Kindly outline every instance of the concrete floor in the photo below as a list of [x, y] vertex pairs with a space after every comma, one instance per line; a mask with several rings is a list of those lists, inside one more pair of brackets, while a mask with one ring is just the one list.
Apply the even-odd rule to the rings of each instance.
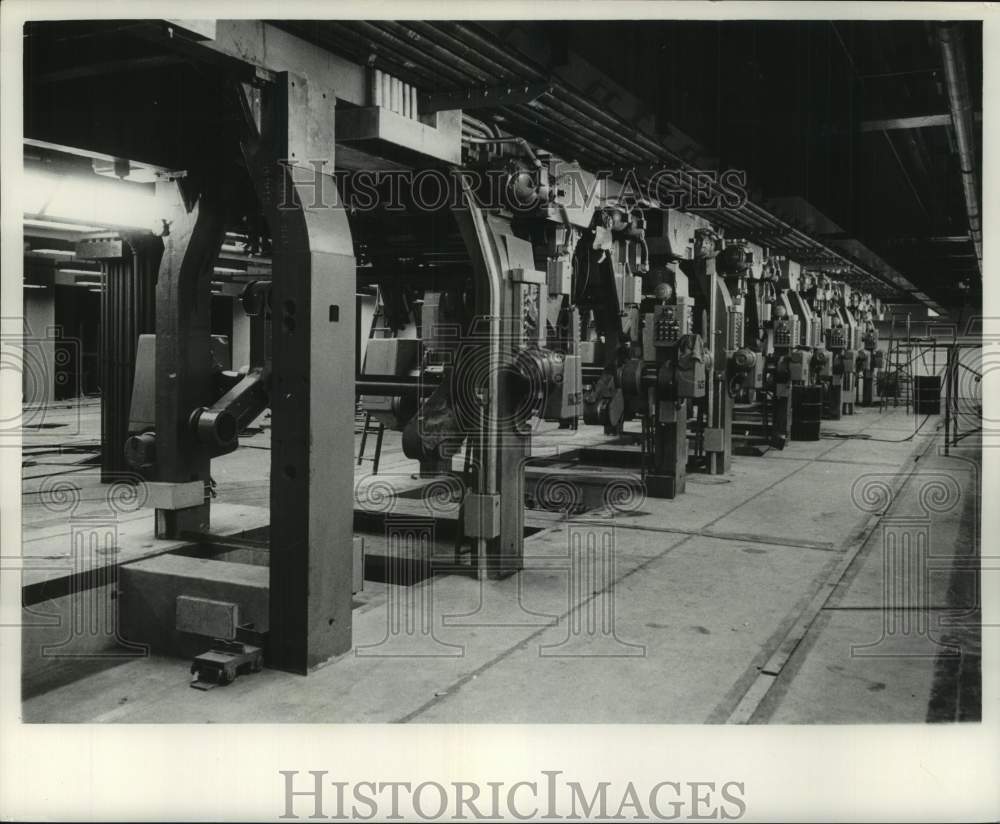
[[[368, 582], [354, 612], [354, 650], [305, 678], [267, 670], [206, 693], [189, 688], [188, 661], [159, 656], [52, 663], [26, 643], [24, 720], [39, 722], [448, 722], [840, 723], [972, 719], [979, 717], [977, 578], [962, 566], [978, 556], [978, 445], [970, 436], [951, 458], [940, 454], [940, 418], [931, 418], [915, 436], [913, 418], [900, 410], [859, 409], [855, 416], [823, 424], [824, 438], [755, 457], [734, 456], [732, 472], [724, 476], [690, 475], [686, 494], [674, 500], [633, 500], [621, 511], [602, 507], [577, 515], [529, 512], [525, 570], [509, 580], [481, 582], [461, 575], [442, 575], [408, 587]], [[55, 576], [45, 559], [58, 557], [71, 528], [64, 513], [42, 503], [49, 474], [67, 470], [81, 497], [73, 513], [81, 518], [108, 506], [94, 468], [62, 465], [81, 456], [26, 454], [23, 521], [26, 581]], [[267, 523], [268, 432], [266, 427], [236, 452], [212, 463], [219, 496], [213, 510], [213, 532], [237, 532]], [[121, 562], [164, 550], [151, 537], [151, 512], [125, 506], [117, 516]], [[97, 409], [93, 406], [52, 411], [46, 421], [68, 416], [80, 424], [64, 438], [55, 428], [33, 437], [39, 442], [93, 442]], [[927, 535], [926, 585], [915, 587], [914, 567], [891, 563], [900, 535]], [[378, 477], [406, 487], [414, 468], [388, 435]], [[587, 428], [572, 436], [555, 430], [538, 439], [547, 455], [600, 439], [599, 430]], [[393, 617], [405, 606], [428, 610], [430, 634], [393, 634]], [[573, 565], [571, 545], [578, 540], [609, 548], [608, 566]], [[371, 464], [357, 471], [359, 506], [367, 506]]]

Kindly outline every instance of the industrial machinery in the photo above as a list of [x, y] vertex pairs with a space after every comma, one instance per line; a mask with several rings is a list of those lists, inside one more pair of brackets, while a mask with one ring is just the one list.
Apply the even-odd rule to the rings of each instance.
[[[581, 297], [581, 308], [596, 319], [586, 327], [589, 337], [603, 327], [603, 339], [583, 342], [589, 353], [604, 355], [605, 364], [585, 397], [585, 421], [603, 425], [607, 434], [621, 434], [625, 421], [640, 419], [639, 445], [649, 495], [671, 497], [683, 491], [688, 466], [700, 467], [713, 474], [729, 471], [732, 451], [731, 429], [735, 396], [760, 384], [757, 353], [745, 344], [747, 295], [752, 277], [753, 251], [741, 246], [727, 246], [709, 222], [696, 215], [648, 204], [642, 211], [617, 205], [604, 210], [613, 214], [604, 220], [611, 226], [609, 267], [588, 267], [599, 277]], [[595, 230], [595, 245], [600, 247], [609, 241], [602, 224]], [[609, 317], [608, 304], [617, 310], [617, 317]]]
[[[742, 297], [745, 349], [736, 353], [736, 360], [747, 363], [746, 372], [735, 393], [741, 402], [734, 412], [738, 418], [737, 428], [747, 440], [746, 446], [783, 447], [788, 435], [791, 418], [791, 370], [798, 339], [798, 317], [794, 314], [782, 281], [782, 271], [778, 257], [768, 255], [764, 247], [739, 239], [729, 239], [719, 259], [719, 265], [730, 279], [737, 278], [735, 292]], [[787, 266], [785, 273], [787, 287]]]
[[[810, 272], [806, 300], [822, 331], [822, 339], [825, 349], [813, 348], [814, 378], [823, 386], [823, 406], [825, 418], [840, 419], [841, 415], [854, 413], [855, 398], [860, 388], [862, 405], [871, 405], [878, 370], [882, 367], [883, 355], [878, 348], [877, 324], [882, 311], [880, 301], [872, 295], [853, 288], [848, 284], [832, 280], [828, 273]], [[856, 384], [860, 374], [860, 387]]]
[[861, 292], [845, 284], [846, 299], [844, 305], [845, 324], [849, 331], [849, 344], [848, 357], [852, 360], [849, 379], [845, 384], [845, 414], [853, 415], [857, 391], [857, 381], [862, 358], [863, 348], [864, 326], [859, 315], [864, 297]]
[[882, 318], [882, 302], [877, 298], [868, 294], [862, 294], [859, 299], [856, 312], [861, 331], [861, 347], [857, 353], [857, 368], [859, 399], [858, 403], [862, 406], [872, 406], [875, 402], [875, 387], [877, 386], [879, 373], [884, 365], [885, 354], [878, 347], [878, 323]]
[[[381, 284], [377, 286], [375, 312], [361, 367], [361, 376], [388, 376], [402, 378], [416, 378], [419, 374], [420, 340], [418, 336], [417, 306], [411, 289], [405, 289], [396, 284]], [[387, 429], [401, 430], [417, 412], [417, 387], [413, 386], [396, 394], [360, 395], [360, 408]]]
[[[211, 386], [207, 391], [217, 399], [212, 404], [193, 407], [183, 425], [194, 439], [198, 453], [207, 460], [232, 452], [239, 446], [239, 434], [269, 407], [272, 369], [271, 348], [271, 283], [256, 280], [245, 287], [240, 299], [243, 309], [250, 318], [250, 364], [238, 372], [222, 366], [217, 353], [224, 344], [215, 335], [209, 339], [209, 351], [213, 364]], [[150, 378], [155, 374], [157, 336], [147, 335], [140, 349], [133, 392], [130, 436], [123, 447], [128, 464], [152, 480], [161, 456], [155, 424], [156, 385]], [[159, 533], [169, 533], [173, 510], [164, 508], [157, 511], [157, 529]], [[200, 497], [192, 486], [191, 501]]]
[[808, 380], [810, 353], [801, 346], [801, 323], [799, 315], [794, 311], [790, 293], [797, 290], [800, 273], [799, 264], [786, 258], [771, 256], [765, 260], [765, 281], [770, 299], [766, 308], [764, 326], [764, 381], [766, 390], [773, 400], [771, 406], [773, 439], [779, 444], [790, 437], [792, 420], [792, 387], [796, 384], [801, 385]]
[[774, 298], [774, 284], [766, 278], [765, 265], [765, 250], [756, 244], [737, 238], [727, 238], [718, 258], [717, 268], [729, 284], [734, 284], [734, 294], [742, 297], [742, 305], [736, 304], [737, 318], [741, 314], [743, 322], [743, 342], [746, 348], [757, 354], [756, 367], [748, 375], [742, 387], [742, 395], [745, 400], [753, 401], [763, 387], [763, 360], [765, 336], [765, 323], [770, 320], [771, 305]]
[[648, 245], [645, 239], [645, 216], [641, 210], [631, 211], [625, 204], [604, 205], [596, 214], [592, 225], [581, 240], [576, 258], [579, 306], [586, 323], [585, 331], [587, 338], [584, 351], [601, 370], [600, 375], [584, 393], [584, 421], [592, 425], [602, 425], [606, 434], [620, 435], [627, 413], [636, 410], [634, 401], [628, 409], [620, 372], [622, 366], [633, 354], [634, 347], [640, 341], [640, 305], [643, 295], [643, 275], [649, 271]]
[[820, 272], [803, 269], [800, 276], [799, 290], [791, 291], [789, 295], [794, 310], [800, 319], [800, 344], [810, 350], [809, 384], [819, 386], [824, 376], [828, 378], [832, 375], [831, 357], [825, 346], [825, 331], [831, 321], [826, 313], [826, 293], [828, 278]]
[[[608, 434], [622, 435], [624, 421], [640, 420], [639, 448], [647, 495], [671, 498], [684, 491], [689, 457], [689, 434], [706, 457], [709, 471], [726, 471], [729, 451], [727, 405], [718, 398], [726, 393], [726, 345], [718, 350], [721, 364], [718, 384], [712, 379], [713, 365], [703, 332], [711, 328], [700, 315], [689, 285], [693, 281], [702, 298], [705, 312], [720, 312], [719, 283], [714, 267], [715, 243], [704, 241], [712, 231], [707, 222], [672, 209], [642, 208], [611, 202], [600, 210], [584, 260], [585, 286], [581, 294], [581, 307], [593, 315], [596, 328], [603, 331], [604, 366], [584, 397], [584, 421], [603, 426]], [[696, 425], [688, 432], [692, 414]]]
[[[841, 415], [854, 413], [855, 379], [857, 368], [857, 353], [861, 346], [861, 330], [853, 312], [853, 304], [856, 299], [856, 295], [848, 284], [837, 282], [834, 289], [834, 322], [827, 344], [833, 355], [833, 368], [834, 380], [840, 382], [840, 410], [835, 416], [838, 420]], [[834, 400], [831, 398], [829, 409], [833, 409]]]
[[[664, 206], [663, 188], [635, 194], [500, 130], [498, 123], [521, 123], [534, 105], [566, 133], [552, 143], [591, 158], [662, 159], [691, 171], [681, 156], [612, 126], [622, 118], [573, 92], [573, 103], [558, 103], [572, 85], [562, 80], [534, 89], [465, 87], [457, 74], [438, 88], [417, 88], [387, 75], [382, 51], [362, 66], [260, 21], [218, 21], [218, 37], [179, 38], [173, 25], [145, 33], [214, 77], [203, 108], [220, 116], [155, 184], [175, 195], [156, 238], [164, 249], [156, 280], [155, 361], [146, 359], [136, 382], [153, 408], [124, 445], [131, 463], [147, 477], [158, 537], [189, 544], [198, 561], [211, 551], [212, 461], [236, 449], [242, 430], [266, 408], [272, 412], [266, 548], [267, 575], [257, 577], [248, 608], [269, 665], [302, 673], [351, 647], [354, 401], [382, 425], [402, 432], [402, 447], [427, 479], [446, 474], [461, 501], [458, 528], [476, 574], [503, 578], [523, 566], [525, 468], [540, 421], [572, 431], [581, 419], [636, 449], [648, 495], [672, 497], [684, 491], [688, 469], [701, 463], [712, 474], [729, 469], [736, 401], [763, 399], [767, 426], [783, 442], [790, 425], [789, 402], [796, 385], [824, 379], [840, 416], [860, 334], [873, 319], [822, 274], [806, 280], [796, 265], [747, 240], [722, 236], [721, 226], [820, 253], [823, 245], [773, 220], [762, 207], [705, 207], [699, 215]], [[267, 257], [272, 279], [250, 284], [242, 296], [253, 336], [248, 368], [236, 372], [213, 351], [211, 307], [214, 273], [226, 235], [246, 213], [255, 227], [250, 246]], [[381, 195], [370, 210], [332, 196], [353, 172], [401, 170], [413, 187], [423, 171], [441, 172], [446, 196], [435, 208], [416, 208], [402, 192], [403, 208], [392, 212]], [[377, 290], [380, 313], [363, 362], [352, 363], [358, 287]], [[601, 140], [576, 143], [572, 132], [593, 118]], [[213, 579], [235, 605], [226, 574]], [[487, 123], [465, 113], [477, 106], [489, 112]], [[564, 115], [570, 105], [582, 105], [583, 116]]]
[[844, 375], [844, 358], [847, 347], [846, 333], [844, 327], [843, 319], [838, 310], [840, 287], [824, 274], [817, 278], [810, 300], [815, 314], [820, 318], [825, 355], [816, 374], [823, 390], [823, 417], [840, 420], [843, 408], [842, 402]]
[[687, 293], [687, 278], [676, 268], [655, 272], [652, 297], [644, 297], [641, 307], [641, 341], [639, 346], [632, 346], [627, 358], [620, 368], [620, 380], [626, 401], [626, 414], [640, 418], [642, 425], [642, 450], [645, 464], [647, 493], [655, 497], [671, 498], [684, 491], [688, 452], [688, 400], [704, 399], [706, 391], [706, 365], [703, 339], [693, 331], [694, 300]]
[[870, 295], [865, 295], [859, 310], [859, 321], [862, 325], [862, 348], [858, 351], [857, 370], [860, 380], [861, 406], [872, 406], [875, 402], [875, 390], [880, 372], [884, 365], [884, 352], [879, 348], [878, 323], [882, 318], [882, 305], [879, 299]]
[[456, 176], [464, 208], [456, 213], [458, 228], [469, 262], [470, 278], [443, 291], [424, 291], [417, 369], [420, 384], [431, 391], [402, 429], [405, 455], [420, 461], [423, 473], [451, 472], [451, 459], [464, 446], [469, 470], [461, 517], [462, 539], [473, 543], [476, 569], [495, 577], [519, 570], [523, 548], [524, 468], [537, 422], [549, 421], [573, 428], [582, 410], [582, 384], [579, 348], [580, 316], [573, 301], [574, 261], [582, 235], [591, 225], [595, 209], [581, 206], [581, 191], [593, 193], [592, 179], [578, 167], [547, 155], [537, 156], [523, 141], [502, 137], [468, 141], [467, 168], [502, 174], [481, 174], [477, 186], [465, 177]]
[[728, 471], [731, 459], [734, 398], [747, 391], [754, 392], [761, 384], [762, 379], [760, 354], [747, 344], [747, 302], [755, 269], [753, 249], [739, 244], [726, 245], [720, 236], [707, 226], [699, 226], [695, 232], [693, 261], [687, 265], [702, 303], [708, 310], [701, 315], [701, 331], [711, 346], [711, 373], [709, 390], [704, 405], [703, 449], [706, 455], [709, 471], [715, 473]]

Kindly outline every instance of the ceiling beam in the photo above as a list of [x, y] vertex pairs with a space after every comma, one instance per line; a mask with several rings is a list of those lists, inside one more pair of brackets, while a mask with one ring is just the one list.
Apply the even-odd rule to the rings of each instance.
[[66, 69], [47, 72], [39, 75], [35, 80], [40, 84], [46, 84], [98, 77], [121, 72], [130, 72], [176, 66], [184, 62], [178, 55], [152, 55], [78, 66]]
[[[952, 122], [951, 114], [947, 113], [934, 114], [862, 121], [860, 131], [867, 132], [898, 130], [908, 130], [929, 127], [949, 126]], [[981, 121], [982, 117], [981, 112], [976, 112], [975, 121]]]

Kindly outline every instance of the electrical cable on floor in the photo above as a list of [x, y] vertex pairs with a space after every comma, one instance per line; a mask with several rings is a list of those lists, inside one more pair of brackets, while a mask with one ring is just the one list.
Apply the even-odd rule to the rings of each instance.
[[932, 415], [927, 415], [921, 423], [911, 434], [904, 438], [900, 439], [893, 439], [875, 438], [865, 433], [853, 433], [849, 434], [830, 432], [821, 432], [821, 439], [861, 440], [873, 442], [888, 443], [904, 443], [913, 439], [923, 427]]
[[39, 466], [44, 467], [63, 467], [86, 468], [97, 468], [97, 462], [91, 462], [87, 459], [73, 462], [45, 461], [36, 461], [31, 459], [22, 461], [21, 468], [27, 468]]
[[[92, 446], [86, 445], [62, 445], [55, 448], [43, 448], [38, 451], [25, 451], [28, 447], [22, 447], [22, 468], [28, 468], [36, 466], [80, 466], [86, 464], [88, 468], [94, 465], [94, 458], [102, 452], [99, 443]], [[63, 456], [80, 455], [86, 456], [71, 463], [42, 460], [36, 460], [49, 455], [58, 455]]]
[[100, 443], [96, 441], [93, 442], [61, 443], [26, 443], [22, 444], [22, 452], [29, 450], [48, 450], [56, 452], [61, 451], [100, 451]]
[[[53, 477], [61, 475], [66, 475], [89, 470], [91, 470], [95, 467], [89, 466], [73, 469], [65, 469], [52, 473], [38, 474], [34, 474], [27, 477], [23, 480], [33, 481], [42, 478]], [[42, 490], [34, 490], [32, 491], [26, 491], [22, 492], [22, 496], [32, 494], [39, 494]]]
[[982, 427], [980, 427], [963, 433], [954, 437], [952, 442], [953, 444], [958, 443], [958, 441], [964, 438], [982, 431]]

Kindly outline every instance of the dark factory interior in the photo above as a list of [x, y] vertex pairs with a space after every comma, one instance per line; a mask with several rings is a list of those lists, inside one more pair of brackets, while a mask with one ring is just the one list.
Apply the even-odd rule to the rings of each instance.
[[979, 527], [983, 400], [983, 22], [966, 20], [119, 20], [30, 20], [23, 29], [23, 390], [22, 441], [23, 613], [63, 619], [25, 622], [21, 635], [23, 715], [26, 721], [550, 722], [786, 724], [973, 721], [981, 718]]

